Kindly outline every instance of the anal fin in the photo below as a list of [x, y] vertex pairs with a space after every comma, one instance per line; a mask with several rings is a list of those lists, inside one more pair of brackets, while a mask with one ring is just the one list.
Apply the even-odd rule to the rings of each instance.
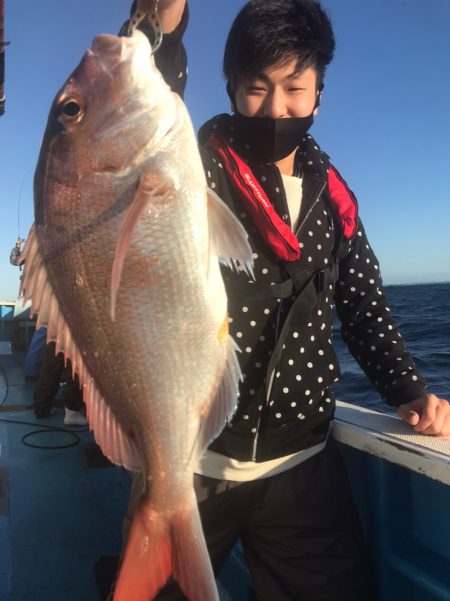
[[228, 421], [233, 415], [237, 405], [239, 381], [241, 377], [241, 371], [237, 356], [239, 349], [229, 334], [224, 342], [226, 350], [226, 359], [225, 368], [215, 396], [204, 409], [205, 415], [199, 435], [198, 442], [198, 450], [204, 450], [214, 438], [218, 436]]
[[87, 367], [70, 329], [51, 284], [46, 267], [40, 252], [35, 226], [33, 225], [22, 253], [21, 258], [25, 260], [25, 265], [22, 279], [21, 288], [25, 302], [31, 299], [31, 314], [37, 314], [37, 328], [43, 325], [47, 327], [47, 342], [56, 341], [56, 352], [63, 352], [66, 360], [70, 360], [73, 372], [78, 374], [79, 380], [87, 410], [90, 428], [94, 433], [95, 438], [106, 457], [116, 464], [135, 470], [141, 469], [139, 455], [133, 443], [120, 425], [111, 409], [102, 397]]

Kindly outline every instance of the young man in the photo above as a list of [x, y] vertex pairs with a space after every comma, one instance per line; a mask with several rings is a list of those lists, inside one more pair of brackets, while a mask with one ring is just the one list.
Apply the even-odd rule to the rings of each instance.
[[[332, 385], [339, 377], [339, 367], [332, 345], [332, 305], [336, 305], [345, 342], [381, 395], [418, 433], [450, 435], [449, 403], [423, 391], [425, 385], [405, 347], [387, 306], [377, 262], [358, 217], [356, 199], [334, 166], [307, 132], [318, 110], [325, 71], [334, 54], [334, 39], [330, 21], [318, 2], [311, 0], [252, 0], [243, 7], [233, 24], [225, 47], [224, 70], [234, 115], [219, 115], [200, 128], [199, 141], [209, 185], [243, 221], [254, 252], [256, 282], [244, 274], [223, 270], [228, 294], [231, 333], [242, 350], [240, 361], [244, 376], [236, 415], [209, 448], [197, 469], [195, 484], [203, 526], [214, 569], [217, 574], [236, 541], [240, 537], [258, 601], [368, 601], [374, 594], [366, 576], [361, 532], [342, 462], [329, 434], [335, 404]], [[189, 18], [185, 0], [159, 0], [159, 13], [166, 36], [155, 60], [172, 89], [183, 95], [186, 76], [186, 59], [181, 39]], [[173, 584], [168, 586], [156, 599], [185, 599]], [[135, 481], [133, 497], [139, 495], [143, 482]]]

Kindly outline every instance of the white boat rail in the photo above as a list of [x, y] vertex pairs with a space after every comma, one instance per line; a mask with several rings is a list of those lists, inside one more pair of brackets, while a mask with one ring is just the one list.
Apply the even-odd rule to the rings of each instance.
[[333, 436], [340, 442], [424, 475], [448, 485], [450, 484], [450, 438], [445, 439], [416, 433], [411, 426], [407, 425], [396, 416], [383, 413], [337, 400], [337, 406], [333, 429]]

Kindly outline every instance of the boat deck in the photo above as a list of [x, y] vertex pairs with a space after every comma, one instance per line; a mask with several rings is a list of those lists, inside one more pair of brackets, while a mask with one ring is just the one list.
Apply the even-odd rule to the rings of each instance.
[[[10, 345], [0, 342], [0, 601], [102, 601], [107, 595], [121, 548], [121, 527], [127, 506], [131, 480], [128, 471], [108, 463], [87, 428], [63, 428], [64, 409], [61, 404], [55, 415], [45, 419], [36, 419], [30, 406], [32, 402], [33, 384], [25, 381], [22, 368], [23, 354], [10, 354]], [[227, 584], [218, 583], [221, 601], [241, 600], [245, 601], [253, 599], [248, 579], [238, 548], [224, 569], [222, 578]], [[233, 575], [237, 569], [240, 575], [237, 580]]]
[[[97, 447], [90, 432], [79, 428], [56, 430], [63, 427], [64, 408], [59, 408], [56, 415], [42, 420], [37, 420], [29, 406], [32, 400], [33, 384], [25, 382], [19, 358], [13, 355], [0, 355], [0, 363], [7, 377], [7, 385], [0, 388], [0, 404], [7, 393], [0, 413], [0, 601], [98, 601], [100, 597], [96, 581], [95, 566], [100, 557], [117, 555], [120, 551], [121, 520], [126, 509], [130, 483], [129, 474], [124, 470], [110, 466]], [[37, 448], [32, 445], [54, 448]]]
[[[10, 343], [0, 342], [0, 601], [101, 601], [106, 597], [121, 547], [121, 527], [128, 500], [131, 477], [127, 471], [110, 464], [104, 457], [87, 429], [63, 429], [64, 408], [60, 406], [55, 415], [43, 420], [36, 419], [31, 408], [33, 384], [26, 381], [23, 374], [23, 354], [11, 352]], [[366, 533], [380, 590], [379, 601], [450, 601], [450, 485], [450, 441], [416, 435], [396, 418], [339, 402], [333, 433], [341, 445]], [[238, 547], [223, 569], [218, 583], [221, 601], [250, 601], [254, 599]]]

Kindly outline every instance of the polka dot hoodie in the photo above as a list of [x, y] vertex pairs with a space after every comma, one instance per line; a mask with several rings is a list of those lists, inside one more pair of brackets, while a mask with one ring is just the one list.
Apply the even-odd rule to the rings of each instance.
[[[358, 220], [356, 235], [350, 241], [343, 238], [339, 221], [335, 215], [327, 184], [328, 158], [309, 135], [302, 141], [296, 159], [296, 173], [302, 175], [303, 197], [296, 233], [302, 253], [298, 263], [299, 290], [317, 271], [326, 269], [339, 256], [339, 278], [319, 293], [314, 291], [300, 302], [297, 290], [286, 298], [276, 297], [277, 286], [290, 278], [285, 264], [274, 256], [236, 196], [227, 173], [217, 154], [205, 145], [211, 133], [220, 134], [249, 165], [281, 218], [290, 225], [289, 212], [280, 173], [275, 165], [257, 163], [247, 142], [241, 139], [231, 116], [221, 115], [204, 125], [199, 134], [200, 148], [208, 183], [238, 217], [248, 232], [253, 252], [256, 283], [243, 272], [235, 273], [224, 267], [223, 271], [228, 297], [230, 332], [241, 349], [239, 359], [243, 374], [237, 410], [233, 418], [209, 448], [215, 451], [242, 461], [265, 461], [293, 453], [321, 442], [327, 434], [336, 407], [332, 386], [340, 377], [338, 361], [333, 349], [332, 337], [334, 305], [342, 324], [342, 335], [350, 350], [382, 397], [391, 405], [398, 405], [420, 397], [424, 390], [424, 383], [404, 345], [386, 302], [377, 260], [367, 240], [362, 223]], [[167, 81], [176, 81], [176, 91], [183, 93], [186, 71], [185, 52], [180, 50], [182, 32], [187, 21], [186, 15], [176, 33], [165, 37], [166, 52], [163, 45], [155, 56]], [[255, 294], [255, 285], [266, 290], [264, 295]]]
[[[297, 307], [298, 291], [287, 298], [255, 298], [251, 288], [256, 285], [242, 272], [237, 275], [224, 268], [223, 272], [228, 294], [231, 333], [241, 349], [240, 362], [244, 375], [237, 412], [218, 439], [211, 444], [211, 449], [238, 459], [262, 461], [289, 454], [317, 443], [325, 437], [336, 406], [331, 385], [339, 379], [339, 367], [332, 342], [334, 304], [342, 323], [342, 334], [351, 351], [378, 391], [390, 404], [397, 405], [422, 396], [424, 384], [404, 346], [386, 302], [376, 257], [370, 247], [360, 220], [353, 240], [344, 240], [328, 192], [327, 175], [329, 160], [309, 134], [303, 141], [296, 160], [296, 170], [303, 177], [303, 197], [297, 234], [301, 251], [299, 263], [300, 277], [305, 284], [315, 271], [326, 269], [333, 261], [339, 247], [339, 278], [320, 293], [311, 295], [311, 302]], [[234, 195], [230, 179], [217, 155], [203, 144], [212, 132], [220, 133], [248, 163], [280, 216], [290, 225], [289, 213], [280, 174], [276, 166], [270, 164], [262, 165], [252, 160], [251, 149], [234, 129], [232, 117], [220, 115], [205, 125], [200, 132], [201, 152], [209, 184], [237, 215], [246, 228], [253, 249], [256, 283], [274, 287], [289, 278], [285, 264], [275, 257]]]

